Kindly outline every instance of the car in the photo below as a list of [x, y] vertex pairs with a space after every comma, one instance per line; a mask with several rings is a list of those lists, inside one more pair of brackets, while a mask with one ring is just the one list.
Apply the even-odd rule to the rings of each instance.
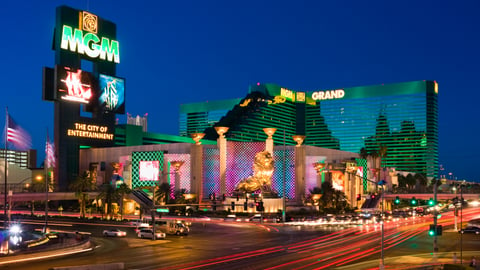
[[459, 230], [459, 233], [463, 233], [461, 234], [468, 233], [474, 233], [478, 235], [479, 233], [480, 235], [480, 227], [471, 226], [467, 226], [466, 228]]
[[121, 230], [117, 228], [111, 228], [113, 229], [108, 229], [103, 231], [103, 236], [108, 237], [124, 237], [126, 236], [126, 232]]
[[149, 225], [141, 225], [143, 226], [139, 226], [135, 228], [135, 233], [137, 234], [143, 229], [150, 229], [153, 227]]
[[[145, 238], [153, 239], [153, 229], [149, 229], [146, 228], [142, 229], [137, 233], [138, 238]], [[166, 238], [166, 234], [163, 232], [159, 230], [156, 230], [155, 235], [155, 239], [164, 239]]]
[[261, 222], [263, 218], [263, 221], [266, 221], [266, 218], [261, 216], [262, 215], [258, 215], [258, 214], [249, 218], [249, 222]]
[[224, 218], [224, 221], [238, 221], [237, 217], [234, 215], [226, 215], [228, 216]]
[[132, 220], [130, 223], [130, 225], [137, 227], [148, 227], [149, 225], [150, 224], [146, 221], [141, 220], [139, 219], [135, 219], [137, 220]]

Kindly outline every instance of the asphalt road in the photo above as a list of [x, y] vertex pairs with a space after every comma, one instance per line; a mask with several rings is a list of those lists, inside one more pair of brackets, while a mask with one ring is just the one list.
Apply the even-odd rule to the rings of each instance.
[[[104, 238], [101, 233], [104, 229], [113, 226], [73, 224], [69, 226], [60, 226], [51, 221], [51, 229], [88, 231], [92, 233], [92, 239], [98, 246], [93, 252], [31, 263], [21, 263], [1, 267], [0, 269], [50, 269], [54, 267], [78, 265], [101, 264], [119, 262], [123, 262], [127, 269], [328, 269], [341, 268], [364, 261], [371, 260], [378, 262], [381, 256], [380, 242], [381, 232], [379, 225], [344, 227], [336, 226], [307, 226], [299, 225], [283, 226], [279, 224], [259, 224], [214, 222], [210, 223], [193, 223], [191, 233], [187, 236], [178, 236], [168, 235], [165, 240], [138, 239], [134, 233], [134, 228], [115, 226], [127, 231], [127, 238]], [[425, 233], [432, 218], [418, 218], [413, 220], [386, 223], [384, 229], [384, 258], [432, 253], [434, 240]], [[468, 250], [480, 250], [480, 235], [461, 235], [453, 231], [452, 218], [446, 215], [441, 219], [445, 226], [443, 235], [439, 237], [437, 244], [440, 252], [446, 256], [455, 251], [460, 259], [460, 236], [462, 240], [462, 250], [466, 255]]]

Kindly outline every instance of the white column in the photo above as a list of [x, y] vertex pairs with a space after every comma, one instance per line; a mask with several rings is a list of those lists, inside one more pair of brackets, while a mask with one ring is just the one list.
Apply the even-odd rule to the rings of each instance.
[[226, 194], [226, 170], [227, 150], [226, 143], [227, 143], [226, 139], [224, 135], [228, 130], [230, 128], [226, 127], [215, 127], [215, 131], [216, 130], [219, 137], [217, 140], [217, 146], [219, 147], [220, 169], [220, 195]]
[[273, 155], [273, 147], [274, 143], [273, 139], [272, 135], [273, 136], [277, 129], [275, 128], [263, 128], [263, 130], [266, 134], [268, 136], [266, 140], [266, 148], [265, 150], [269, 152]]

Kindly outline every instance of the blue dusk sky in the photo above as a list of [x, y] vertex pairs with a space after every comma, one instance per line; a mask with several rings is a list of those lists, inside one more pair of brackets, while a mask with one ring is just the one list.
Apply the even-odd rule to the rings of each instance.
[[[476, 169], [480, 129], [479, 87], [475, 83], [480, 74], [480, 1], [354, 1], [208, 1], [183, 0], [175, 1], [114, 1], [110, 0], [46, 1], [2, 1], [0, 21], [2, 27], [0, 76], [2, 91], [1, 107], [8, 108], [11, 116], [33, 137], [33, 148], [38, 150], [39, 160], [43, 159], [47, 128], [53, 138], [53, 102], [42, 101], [42, 67], [54, 67], [54, 53], [52, 45], [56, 6], [64, 5], [87, 11], [117, 24], [117, 38], [120, 43], [121, 62], [117, 67], [117, 76], [126, 78], [126, 111], [134, 116], [148, 114], [150, 132], [178, 135], [179, 104], [245, 97], [249, 85], [259, 82], [273, 83], [298, 91], [307, 91], [382, 84], [421, 80], [436, 80], [439, 85], [439, 157], [444, 169], [443, 173], [461, 179], [480, 182], [480, 173]], [[126, 115], [117, 115], [121, 124], [126, 122]]]

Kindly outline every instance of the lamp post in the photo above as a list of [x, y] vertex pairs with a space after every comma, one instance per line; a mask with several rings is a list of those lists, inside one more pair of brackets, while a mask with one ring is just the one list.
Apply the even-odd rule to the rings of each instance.
[[285, 199], [286, 193], [286, 151], [285, 132], [285, 128], [283, 131], [283, 147], [284, 145], [283, 154], [283, 172], [282, 191], [282, 199], [283, 197], [282, 203], [283, 207], [282, 208], [282, 222], [285, 223], [286, 221], [286, 197]]
[[377, 183], [382, 187], [381, 202], [382, 200], [381, 211], [381, 263], [379, 268], [382, 270], [383, 268], [384, 270], [384, 219], [384, 196], [386, 180], [382, 180]]
[[382, 186], [381, 201], [381, 259], [379, 269], [382, 270], [384, 269], [384, 194], [385, 190], [384, 186], [385, 186], [387, 182], [385, 180], [381, 180], [378, 182], [373, 181], [368, 179], [365, 179], [369, 182], [376, 184], [377, 188], [378, 186]]
[[[454, 230], [457, 231], [458, 231], [457, 222], [457, 206], [455, 200], [454, 203]], [[455, 199], [457, 196], [457, 190], [455, 182], [453, 187], [454, 188], [452, 188], [455, 193]]]
[[46, 170], [45, 179], [45, 214], [45, 222], [44, 226], [43, 233], [47, 233], [48, 221], [48, 194], [49, 190], [48, 185], [49, 180], [47, 171]]
[[[463, 218], [463, 185], [465, 181], [466, 180], [463, 180], [460, 185], [460, 192], [461, 196], [460, 201], [461, 206], [460, 207], [460, 228], [462, 228]], [[462, 266], [463, 264], [463, 235], [464, 234], [460, 233], [460, 260]]]

